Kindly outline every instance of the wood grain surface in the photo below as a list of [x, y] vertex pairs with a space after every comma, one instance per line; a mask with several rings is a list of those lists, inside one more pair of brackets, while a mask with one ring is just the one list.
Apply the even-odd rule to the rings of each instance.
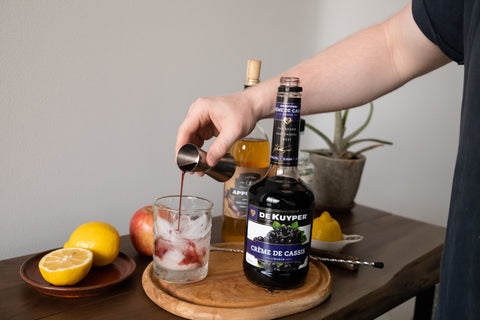
[[[146, 294], [155, 304], [168, 311], [182, 317], [192, 319], [231, 319], [233, 314], [238, 319], [270, 319], [292, 314], [313, 308], [327, 299], [331, 292], [332, 282], [330, 272], [323, 264], [311, 262], [309, 272], [304, 285], [300, 288], [289, 290], [268, 290], [254, 285], [247, 280], [243, 273], [242, 266], [243, 254], [218, 251], [212, 251], [210, 255], [208, 276], [203, 280], [195, 283], [185, 284], [175, 284], [158, 280], [153, 273], [152, 262], [146, 269], [143, 275], [142, 284]], [[236, 243], [222, 243], [216, 245], [225, 247], [242, 248], [242, 244]]]

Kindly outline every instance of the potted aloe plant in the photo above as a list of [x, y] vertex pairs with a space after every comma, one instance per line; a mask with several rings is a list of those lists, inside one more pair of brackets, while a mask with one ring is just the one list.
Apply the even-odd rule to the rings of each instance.
[[[370, 121], [372, 116], [374, 107], [372, 102], [369, 103], [370, 110], [367, 118], [361, 126], [347, 135], [346, 132], [346, 126], [349, 110], [335, 112], [335, 126], [333, 139], [331, 139], [320, 130], [305, 122], [305, 126], [321, 137], [327, 145], [329, 149], [301, 150], [309, 153], [311, 162], [315, 168], [315, 172], [311, 186], [315, 195], [316, 205], [329, 210], [339, 211], [350, 210], [354, 205], [354, 200], [357, 193], [366, 159], [363, 153], [369, 150], [385, 145], [391, 145], [391, 142], [372, 138], [356, 139], [359, 134], [366, 128]], [[351, 151], [350, 147], [367, 142], [372, 143], [355, 151]]]

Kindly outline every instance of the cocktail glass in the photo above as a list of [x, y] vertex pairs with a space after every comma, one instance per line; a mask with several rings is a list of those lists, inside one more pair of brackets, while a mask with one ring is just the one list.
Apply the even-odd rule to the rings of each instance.
[[172, 195], [156, 199], [154, 203], [154, 242], [153, 269], [156, 276], [161, 280], [176, 283], [188, 283], [202, 280], [207, 276], [208, 270], [209, 250], [211, 235], [212, 219], [211, 212], [214, 204], [206, 199], [194, 196], [186, 196]]

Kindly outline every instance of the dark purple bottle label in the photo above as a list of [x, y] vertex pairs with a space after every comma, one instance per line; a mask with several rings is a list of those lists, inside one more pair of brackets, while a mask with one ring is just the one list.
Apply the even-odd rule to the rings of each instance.
[[300, 132], [300, 99], [290, 99], [293, 100], [299, 100], [292, 103], [277, 102], [276, 104], [273, 128], [271, 163], [288, 166], [296, 166], [298, 162], [299, 134]]

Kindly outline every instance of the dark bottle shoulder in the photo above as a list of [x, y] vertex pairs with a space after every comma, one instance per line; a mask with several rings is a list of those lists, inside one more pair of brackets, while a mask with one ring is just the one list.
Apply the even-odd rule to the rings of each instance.
[[274, 209], [303, 209], [312, 207], [314, 202], [314, 194], [301, 180], [285, 177], [274, 176], [276, 177], [268, 177], [257, 182], [250, 187], [248, 195], [249, 195], [249, 202], [256, 205]]

